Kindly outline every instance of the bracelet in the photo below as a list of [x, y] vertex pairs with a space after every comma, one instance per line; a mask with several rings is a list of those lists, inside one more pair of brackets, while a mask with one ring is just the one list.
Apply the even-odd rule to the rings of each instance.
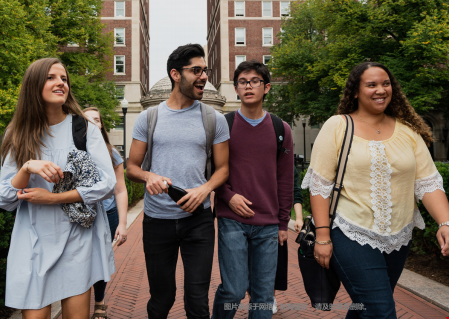
[[328, 226], [322, 226], [318, 227], [315, 227], [315, 229], [324, 228], [331, 228]]
[[445, 225], [448, 226], [449, 226], [449, 221], [445, 221], [447, 222], [444, 222], [440, 224], [439, 223], [439, 228]]
[[26, 167], [27, 173], [31, 174], [31, 171], [30, 173], [29, 169], [28, 165], [29, 167], [29, 163], [31, 160], [32, 159], [29, 160], [26, 162], [27, 166]]
[[332, 244], [332, 242], [330, 238], [328, 241], [319, 241], [315, 240], [315, 243], [322, 245], [328, 245]]

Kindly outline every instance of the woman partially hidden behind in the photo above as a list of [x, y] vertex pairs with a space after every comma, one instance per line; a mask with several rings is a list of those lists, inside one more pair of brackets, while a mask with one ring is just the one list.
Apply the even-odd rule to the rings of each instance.
[[427, 147], [433, 141], [430, 129], [416, 113], [402, 92], [398, 83], [389, 70], [382, 64], [367, 62], [355, 67], [350, 74], [338, 110], [338, 114], [349, 114], [354, 122], [354, 136], [349, 156], [333, 229], [329, 230], [329, 197], [333, 186], [340, 151], [346, 126], [346, 119], [341, 115], [333, 116], [324, 124], [314, 144], [310, 166], [301, 187], [310, 189], [313, 218], [317, 227], [328, 226], [316, 230], [315, 259], [324, 267], [333, 267], [352, 299], [359, 309], [350, 310], [345, 318], [396, 318], [393, 292], [404, 266], [409, 249], [414, 226], [423, 229], [425, 225], [414, 199], [421, 200], [440, 227], [436, 235], [444, 256], [449, 255], [449, 205], [443, 189], [443, 180], [436, 168]]
[[[109, 153], [99, 129], [93, 123], [87, 122], [87, 152], [98, 170], [100, 181], [90, 187], [81, 187], [62, 193], [52, 193], [52, 188], [64, 175], [62, 170], [66, 164], [68, 153], [76, 149], [72, 138], [72, 115], [84, 116], [70, 91], [70, 80], [66, 69], [57, 58], [40, 59], [29, 66], [24, 76], [15, 114], [6, 131], [1, 151], [2, 163], [0, 182], [0, 207], [9, 211], [18, 208], [8, 256], [6, 286], [6, 306], [22, 309], [23, 318], [32, 319], [50, 318], [50, 304], [62, 299], [62, 317], [73, 319], [86, 319], [89, 315], [91, 285], [100, 280], [108, 281], [115, 268], [107, 217], [101, 201], [111, 196], [115, 185], [115, 175], [110, 158], [103, 155]], [[96, 206], [96, 217], [90, 229], [69, 221], [69, 217], [61, 208], [60, 204], [76, 202]]]

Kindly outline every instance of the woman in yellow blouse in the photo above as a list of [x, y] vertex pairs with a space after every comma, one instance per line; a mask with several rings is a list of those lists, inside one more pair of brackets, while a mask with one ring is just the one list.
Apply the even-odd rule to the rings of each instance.
[[327, 268], [331, 267], [336, 271], [354, 303], [345, 318], [396, 318], [393, 291], [403, 269], [408, 252], [414, 226], [424, 230], [425, 225], [415, 202], [421, 200], [440, 227], [436, 235], [444, 256], [449, 255], [449, 205], [443, 190], [443, 181], [434, 164], [427, 147], [432, 141], [432, 135], [429, 128], [414, 110], [402, 92], [397, 81], [386, 67], [378, 63], [364, 62], [355, 67], [350, 74], [338, 110], [338, 114], [349, 114], [354, 121], [354, 136], [335, 218], [331, 232], [329, 228], [329, 198], [334, 182], [341, 147], [347, 122], [342, 115], [332, 116], [323, 126], [314, 144], [310, 166], [302, 184], [302, 188], [309, 188], [314, 221], [317, 228], [315, 257], [320, 265]]

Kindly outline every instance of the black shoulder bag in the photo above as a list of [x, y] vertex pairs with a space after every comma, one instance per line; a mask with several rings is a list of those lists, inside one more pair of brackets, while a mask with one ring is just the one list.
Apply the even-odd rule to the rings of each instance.
[[[312, 216], [309, 215], [305, 218], [303, 226], [296, 242], [300, 244], [298, 251], [298, 261], [306, 292], [311, 301], [312, 307], [327, 311], [332, 309], [332, 304], [340, 287], [340, 281], [335, 271], [331, 268], [327, 269], [323, 267], [315, 260], [314, 255], [315, 237], [316, 239], [315, 225], [311, 222]], [[341, 190], [344, 187], [342, 183], [351, 146], [354, 132], [353, 120], [349, 115], [345, 115], [347, 124], [338, 164], [337, 172], [329, 210], [330, 224], [329, 226], [331, 231]]]

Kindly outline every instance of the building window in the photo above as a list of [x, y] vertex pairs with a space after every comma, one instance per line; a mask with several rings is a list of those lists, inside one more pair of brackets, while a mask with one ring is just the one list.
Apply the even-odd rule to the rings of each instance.
[[124, 94], [125, 86], [117, 85], [116, 88], [116, 98], [119, 100], [123, 100], [124, 98]]
[[70, 47], [79, 47], [78, 43], [72, 41], [68, 41], [68, 42], [67, 46]]
[[235, 28], [235, 44], [238, 45], [245, 45], [246, 43], [246, 37], [245, 32], [246, 34], [246, 29], [244, 28]]
[[125, 72], [125, 56], [114, 56], [114, 66], [115, 74], [124, 74]]
[[267, 46], [272, 45], [273, 45], [273, 28], [263, 28], [263, 45]]
[[115, 44], [118, 45], [125, 45], [125, 28], [116, 28], [114, 29], [115, 39]]
[[246, 56], [244, 55], [236, 55], [235, 57], [236, 67], [235, 65], [236, 69], [239, 65], [241, 63], [245, 61], [246, 61]]
[[125, 1], [115, 1], [115, 17], [125, 17]]
[[290, 12], [290, 1], [281, 1], [280, 4], [280, 15], [281, 17], [285, 16], [289, 16]]
[[245, 15], [245, 1], [236, 1], [234, 2], [235, 6], [235, 16], [238, 17], [244, 17]]
[[[116, 150], [120, 153], [120, 154], [122, 158], [126, 157], [123, 155], [125, 155], [124, 153], [124, 149], [123, 145], [115, 145]], [[120, 130], [123, 130], [123, 126], [122, 129]], [[117, 129], [117, 128], [118, 127], [114, 128]]]
[[238, 100], [236, 101], [240, 101], [241, 100], [238, 94], [236, 99]]
[[270, 61], [271, 59], [271, 55], [264, 55], [263, 58], [263, 62], [266, 66]]
[[265, 17], [272, 17], [272, 1], [263, 1], [262, 4], [262, 16]]

